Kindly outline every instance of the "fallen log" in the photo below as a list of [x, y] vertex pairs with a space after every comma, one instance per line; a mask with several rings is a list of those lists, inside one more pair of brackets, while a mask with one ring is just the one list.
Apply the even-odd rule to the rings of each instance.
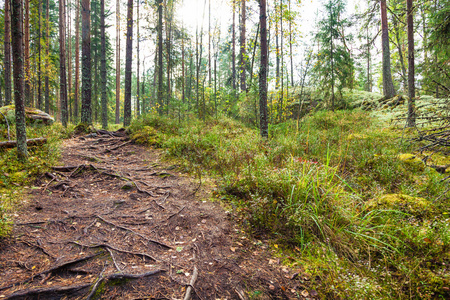
[[[45, 138], [37, 138], [33, 139], [28, 139], [27, 141], [27, 145], [30, 146], [34, 146], [41, 145], [47, 142], [47, 139]], [[0, 142], [0, 148], [13, 148], [17, 146], [17, 141], [15, 140], [10, 141]]]

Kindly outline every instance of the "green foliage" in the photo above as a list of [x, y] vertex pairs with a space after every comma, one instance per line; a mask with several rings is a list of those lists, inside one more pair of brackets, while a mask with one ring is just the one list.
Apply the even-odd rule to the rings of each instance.
[[[36, 147], [29, 147], [28, 150], [29, 157], [27, 162], [17, 161], [17, 152], [15, 148], [11, 149], [0, 149], [0, 237], [5, 236], [9, 231], [11, 222], [10, 215], [21, 199], [23, 190], [27, 187], [41, 174], [55, 165], [59, 158], [59, 143], [61, 139], [70, 135], [70, 129], [65, 129], [58, 123], [51, 126], [36, 125], [27, 127], [27, 138], [47, 137], [47, 143]], [[0, 124], [0, 141], [7, 140], [6, 125]], [[15, 139], [15, 128], [13, 124], [11, 131], [11, 139]]]
[[259, 139], [258, 132], [230, 119], [182, 122], [148, 115], [132, 124], [130, 129], [133, 134], [150, 135], [170, 156], [182, 159], [187, 170], [209, 174], [216, 179], [218, 195], [231, 202], [256, 235], [267, 233], [288, 251], [294, 252], [295, 261], [320, 280], [315, 282], [324, 298], [347, 298], [360, 299], [374, 297], [385, 299], [395, 299], [407, 297], [424, 298], [432, 295], [445, 297], [449, 295], [443, 287], [448, 286], [450, 278], [445, 271], [450, 252], [449, 199], [440, 195], [446, 186], [441, 175], [428, 168], [419, 168], [399, 158], [399, 153], [412, 152], [411, 146], [398, 146], [397, 139], [403, 134], [398, 130], [380, 128], [377, 120], [364, 111], [346, 111], [328, 112], [320, 111], [303, 119], [299, 128], [291, 122], [274, 125], [270, 128], [270, 140]]

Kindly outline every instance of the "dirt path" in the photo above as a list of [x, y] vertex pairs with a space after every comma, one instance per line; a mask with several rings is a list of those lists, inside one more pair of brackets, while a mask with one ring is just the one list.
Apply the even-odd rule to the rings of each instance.
[[75, 138], [65, 141], [63, 146], [62, 167], [56, 167], [52, 173], [46, 173], [30, 191], [29, 199], [18, 213], [11, 238], [3, 241], [0, 247], [0, 299], [183, 299], [193, 277], [194, 269], [198, 269], [198, 277], [193, 286], [191, 299], [298, 299], [297, 295], [305, 294], [306, 287], [292, 279], [294, 272], [281, 267], [270, 255], [267, 245], [247, 238], [233, 219], [216, 203], [196, 199], [197, 185], [177, 172], [175, 166], [168, 166], [161, 162], [159, 152], [133, 144], [122, 131]]

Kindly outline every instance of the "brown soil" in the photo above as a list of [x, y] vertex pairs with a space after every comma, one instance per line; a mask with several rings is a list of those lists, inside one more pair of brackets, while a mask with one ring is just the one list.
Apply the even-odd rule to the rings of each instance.
[[278, 259], [273, 259], [266, 243], [249, 238], [242, 230], [235, 218], [217, 203], [199, 200], [205, 189], [161, 160], [160, 151], [133, 144], [123, 131], [100, 133], [71, 139], [63, 142], [62, 167], [55, 167], [51, 173], [45, 173], [30, 191], [28, 199], [18, 213], [11, 237], [0, 244], [0, 299], [183, 299], [190, 285], [194, 268], [198, 269], [198, 278], [193, 284], [192, 299], [296, 299], [315, 296], [315, 291], [309, 290], [295, 278], [308, 279], [280, 265]]

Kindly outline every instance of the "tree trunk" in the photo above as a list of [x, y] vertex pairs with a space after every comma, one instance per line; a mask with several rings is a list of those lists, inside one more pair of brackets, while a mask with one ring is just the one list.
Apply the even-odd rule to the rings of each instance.
[[50, 89], [49, 80], [50, 57], [50, 55], [49, 57], [50, 49], [50, 23], [49, 10], [50, 12], [49, 3], [50, 5], [49, 0], [47, 0], [46, 3], [46, 60], [45, 64], [46, 68], [45, 77], [45, 98], [44, 103], [45, 101], [45, 111], [46, 113], [50, 113], [50, 94], [49, 87]]
[[38, 91], [38, 98], [37, 105], [38, 109], [42, 110], [42, 91], [41, 84], [42, 86], [41, 77], [41, 29], [41, 25], [42, 5], [42, 0], [38, 0], [38, 42], [37, 40], [38, 46], [38, 70], [37, 74], [38, 86], [37, 85]]
[[30, 5], [29, 0], [25, 0], [24, 3], [24, 56], [25, 88], [25, 101], [26, 105], [32, 107], [33, 105], [31, 102], [31, 81], [30, 58]]
[[67, 4], [68, 9], [67, 18], [68, 27], [68, 31], [67, 38], [68, 36], [67, 46], [67, 63], [68, 87], [67, 91], [68, 90], [69, 120], [73, 121], [72, 102], [72, 46], [71, 29], [72, 31], [71, 24], [71, 0], [68, 0], [68, 6]]
[[235, 1], [237, 0], [232, 0], [233, 15], [232, 28], [232, 84], [233, 90], [236, 90], [236, 77], [235, 58], [235, 18], [236, 6]]
[[212, 67], [211, 62], [211, 0], [208, 0], [208, 8], [209, 12], [208, 19], [208, 68], [209, 76], [208, 85], [211, 86], [211, 79], [212, 81], [211, 72]]
[[77, 4], [75, 20], [75, 54], [74, 52], [75, 58], [75, 76], [74, 97], [74, 121], [78, 123], [79, 99], [79, 39], [80, 7], [80, 2], [81, 1], [77, 0]]
[[116, 93], [115, 114], [115, 123], [118, 124], [120, 123], [120, 0], [117, 0], [116, 3]]
[[65, 15], [65, 0], [59, 0], [59, 35], [60, 57], [60, 89], [61, 117], [61, 121], [64, 127], [67, 127], [68, 118], [67, 103], [66, 68], [66, 59], [65, 54], [66, 56], [65, 45], [65, 24], [66, 20]]
[[163, 111], [163, 61], [162, 57], [163, 53], [163, 40], [162, 33], [163, 21], [162, 23], [163, 15], [163, 5], [162, 0], [157, 0], [158, 10], [158, 26], [157, 30], [158, 40], [158, 82], [157, 99], [158, 111], [161, 114]]
[[383, 87], [383, 93], [386, 98], [391, 98], [395, 96], [395, 92], [392, 80], [391, 71], [390, 58], [389, 37], [387, 17], [386, 0], [381, 0], [381, 12], [382, 34], [382, 65]]
[[332, 10], [330, 10], [330, 23], [331, 27], [330, 38], [330, 51], [331, 71], [331, 110], [334, 111], [335, 103], [335, 93], [334, 95], [335, 79], [334, 60], [334, 55], [333, 50], [334, 52], [333, 35], [333, 31], [334, 31], [333, 27], [332, 27], [334, 23]]
[[408, 95], [409, 99], [408, 103], [408, 107], [407, 126], [410, 127], [414, 127], [416, 122], [415, 109], [415, 72], [414, 49], [414, 42], [413, 19], [413, 9], [412, 0], [407, 0], [407, 21], [408, 27], [407, 31], [408, 39]]
[[82, 97], [81, 118], [81, 122], [85, 124], [92, 124], [91, 92], [91, 60], [90, 37], [90, 0], [81, 0], [82, 16]]
[[140, 40], [139, 29], [139, 22], [140, 16], [139, 14], [140, 0], [136, 0], [137, 2], [137, 18], [136, 23], [137, 30], [136, 34], [137, 46], [137, 70], [136, 77], [137, 75], [136, 86], [137, 86], [136, 91], [136, 115], [140, 117], [140, 77], [139, 79], [140, 73], [140, 48], [139, 50], [140, 43], [139, 38]]
[[22, 0], [13, 0], [12, 3], [11, 26], [12, 30], [12, 43], [14, 71], [14, 92], [15, 106], [16, 128], [17, 149], [18, 155], [18, 159], [23, 161], [27, 159], [27, 150], [26, 133], [25, 114], [24, 91], [24, 68], [23, 64], [24, 60], [23, 45], [23, 15]]
[[280, 53], [279, 53], [281, 61], [280, 67], [281, 75], [280, 77], [281, 83], [280, 106], [279, 117], [280, 122], [282, 122], [283, 118], [283, 110], [284, 90], [284, 63], [283, 34], [284, 36], [283, 27], [283, 4], [281, 0], [280, 1]]
[[129, 126], [131, 122], [131, 91], [132, 81], [131, 83], [132, 75], [132, 42], [133, 34], [132, 36], [133, 22], [133, 0], [128, 0], [127, 11], [127, 29], [126, 50], [126, 54], [125, 77], [125, 95], [124, 102], [124, 126]]
[[105, 23], [105, 0], [101, 0], [101, 40], [101, 98], [102, 114], [101, 112], [102, 120], [102, 128], [107, 130], [108, 124], [108, 120], [107, 99], [107, 81], [106, 58], [106, 39], [105, 32], [106, 28]]
[[240, 79], [240, 87], [242, 92], [246, 92], [246, 61], [245, 57], [246, 53], [245, 52], [246, 42], [245, 38], [246, 30], [245, 21], [246, 23], [246, 0], [241, 0], [241, 30], [240, 35], [241, 33], [240, 40], [240, 70], [241, 74]]
[[395, 16], [394, 16], [392, 20], [394, 28], [395, 28], [395, 36], [397, 44], [397, 50], [399, 55], [399, 59], [401, 68], [401, 75], [403, 83], [404, 92], [406, 93], [407, 85], [407, 77], [406, 70], [403, 53], [401, 40], [400, 37], [400, 29], [398, 25], [398, 22]]
[[[292, 17], [290, 17], [289, 20], [289, 40], [290, 56], [291, 78], [291, 86], [294, 86], [294, 82], [293, 67], [293, 48], [292, 33], [293, 35], [292, 26]], [[291, 0], [289, 0], [288, 5], [289, 5], [288, 7], [290, 14], [292, 13], [291, 8]]]
[[268, 129], [267, 106], [267, 71], [268, 67], [267, 44], [267, 37], [266, 18], [267, 20], [266, 11], [266, 0], [260, 0], [260, 31], [261, 39], [260, 43], [261, 55], [261, 60], [259, 84], [260, 108], [260, 130], [262, 138], [268, 138]]
[[5, 13], [4, 18], [5, 22], [4, 29], [4, 67], [5, 71], [4, 73], [5, 79], [4, 77], [5, 85], [5, 105], [10, 105], [12, 100], [11, 97], [12, 90], [11, 83], [11, 15], [10, 0], [5, 0], [5, 9], [4, 7]]

